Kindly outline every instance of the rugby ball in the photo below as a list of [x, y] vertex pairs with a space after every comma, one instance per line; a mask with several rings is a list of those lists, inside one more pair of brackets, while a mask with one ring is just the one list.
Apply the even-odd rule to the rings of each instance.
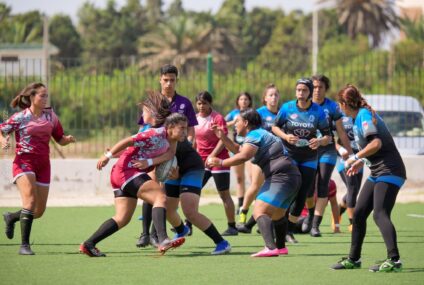
[[167, 178], [171, 169], [177, 167], [177, 158], [174, 156], [173, 158], [160, 164], [156, 166], [155, 171], [156, 179], [161, 182], [163, 182], [168, 179]]

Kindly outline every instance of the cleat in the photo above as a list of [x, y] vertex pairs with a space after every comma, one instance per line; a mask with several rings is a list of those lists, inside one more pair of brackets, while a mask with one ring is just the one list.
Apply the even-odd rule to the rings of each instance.
[[185, 238], [183, 237], [172, 240], [166, 239], [158, 246], [158, 249], [163, 256], [169, 249], [173, 249], [178, 247], [185, 243]]
[[5, 233], [8, 239], [13, 239], [14, 235], [14, 233], [15, 223], [11, 221], [10, 215], [12, 214], [10, 212], [6, 212], [2, 214], [5, 222], [6, 227], [5, 228]]
[[149, 241], [151, 246], [156, 247], [160, 246], [159, 245], [159, 241], [156, 232], [155, 234], [151, 234], [150, 237]]
[[357, 269], [361, 267], [361, 262], [360, 260], [356, 261], [351, 260], [350, 258], [344, 257], [335, 264], [330, 267], [330, 268], [334, 270], [349, 269]]
[[389, 259], [386, 260], [380, 264], [377, 264], [369, 268], [369, 271], [374, 272], [398, 272], [402, 271], [402, 263], [400, 260], [396, 261], [393, 261]]
[[311, 221], [309, 217], [310, 216], [306, 216], [304, 220], [303, 221], [301, 228], [302, 233], [306, 233], [310, 232], [312, 225]]
[[251, 255], [251, 257], [278, 257], [279, 255], [279, 250], [277, 248], [273, 249], [272, 250], [266, 247], [264, 249], [256, 253]]
[[220, 242], [216, 245], [216, 246], [215, 250], [210, 253], [213, 255], [219, 255], [229, 253], [231, 250], [231, 246], [228, 241], [224, 240]]
[[94, 245], [87, 243], [83, 243], [80, 245], [79, 252], [87, 255], [90, 257], [106, 257], [106, 255], [97, 249]]
[[287, 233], [285, 238], [286, 240], [286, 242], [294, 244], [298, 243], [298, 242], [295, 238], [293, 234], [294, 233]]
[[314, 237], [320, 237], [322, 236], [320, 231], [319, 228], [315, 227], [312, 227], [310, 233], [311, 236]]
[[278, 249], [278, 254], [281, 255], [288, 255], [288, 250], [285, 246], [285, 248]]
[[240, 212], [239, 215], [239, 224], [245, 224], [247, 220], [247, 215], [242, 212]]
[[137, 242], [136, 241], [136, 246], [140, 248], [141, 247], [145, 247], [149, 245], [150, 243], [150, 235], [148, 234], [142, 233]]
[[19, 255], [35, 255], [35, 254], [31, 249], [29, 244], [22, 244], [19, 251]]
[[189, 227], [185, 225], [184, 224], [184, 229], [182, 233], [176, 233], [173, 238], [174, 239], [180, 238], [183, 237], [188, 236], [190, 232], [191, 232]]
[[236, 236], [238, 235], [238, 231], [237, 229], [232, 227], [228, 227], [227, 230], [226, 230], [220, 235], [225, 236]]
[[252, 231], [252, 229], [247, 227], [245, 224], [241, 224], [236, 226], [238, 232], [243, 233], [250, 234]]
[[193, 232], [192, 224], [187, 220], [186, 219], [185, 226], [189, 228], [189, 232], [188, 232], [187, 236], [192, 236]]

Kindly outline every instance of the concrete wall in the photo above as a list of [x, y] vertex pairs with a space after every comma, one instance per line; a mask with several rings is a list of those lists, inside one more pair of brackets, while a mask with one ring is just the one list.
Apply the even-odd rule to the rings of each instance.
[[[89, 206], [109, 204], [113, 204], [113, 196], [111, 187], [109, 181], [109, 174], [114, 161], [110, 162], [101, 172], [96, 169], [97, 159], [52, 159], [52, 175], [49, 200], [49, 206], [60, 206], [85, 205]], [[424, 202], [424, 177], [423, 173], [424, 165], [424, 156], [409, 156], [404, 158], [407, 170], [408, 180], [399, 195], [400, 200], [405, 202], [416, 201]], [[12, 159], [0, 159], [0, 206], [20, 206], [20, 201], [19, 192], [14, 184], [11, 183], [12, 179]], [[338, 187], [338, 195], [340, 196], [344, 194], [346, 190], [337, 172], [334, 172], [333, 177]], [[212, 178], [205, 188], [211, 190], [207, 193], [214, 193], [213, 189], [215, 189]], [[231, 190], [235, 195], [235, 178], [232, 174], [231, 185]], [[368, 169], [366, 169], [365, 178], [369, 173]]]

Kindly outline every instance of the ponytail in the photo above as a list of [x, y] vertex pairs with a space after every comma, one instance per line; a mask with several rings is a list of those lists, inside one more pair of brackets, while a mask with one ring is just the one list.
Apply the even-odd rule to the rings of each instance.
[[30, 84], [26, 87], [11, 101], [10, 106], [13, 108], [19, 107], [21, 109], [25, 109], [30, 107], [31, 105], [31, 101], [30, 96], [34, 96], [40, 88], [45, 88], [44, 84], [37, 82], [39, 83], [32, 83]]
[[344, 103], [348, 105], [351, 109], [356, 110], [360, 109], [361, 108], [365, 108], [371, 112], [372, 116], [372, 121], [375, 126], [377, 123], [376, 112], [367, 102], [360, 92], [357, 87], [352, 84], [348, 84], [338, 92], [338, 100], [340, 103]]

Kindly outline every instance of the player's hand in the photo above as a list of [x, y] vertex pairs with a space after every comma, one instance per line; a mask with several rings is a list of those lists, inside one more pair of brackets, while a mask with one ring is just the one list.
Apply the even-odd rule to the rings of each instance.
[[63, 146], [67, 145], [71, 143], [75, 143], [76, 141], [76, 139], [71, 135], [64, 135], [61, 140], [59, 144]]
[[350, 167], [347, 171], [347, 175], [350, 176], [352, 176], [358, 174], [361, 169], [362, 169], [364, 164], [362, 160], [356, 160]]
[[149, 167], [147, 160], [143, 159], [144, 160], [131, 160], [132, 165], [136, 168], [141, 169], [139, 170], [145, 169]]
[[109, 157], [108, 159], [105, 155], [102, 155], [102, 156], [99, 160], [97, 164], [97, 169], [100, 170], [105, 166], [106, 166], [109, 161]]
[[320, 139], [316, 138], [313, 138], [309, 140], [309, 147], [314, 150], [318, 149], [318, 148], [320, 145]]
[[223, 128], [218, 126], [219, 125], [213, 125], [212, 124], [211, 129], [219, 139], [220, 139], [225, 136], [225, 134]]
[[292, 134], [287, 134], [286, 137], [286, 141], [290, 144], [295, 145], [298, 141], [299, 139], [300, 138]]
[[207, 166], [208, 164], [209, 168], [222, 166], [222, 159], [220, 159], [216, 157], [209, 157], [207, 161]]
[[1, 135], [0, 137], [1, 141], [1, 145], [2, 149], [5, 149], [6, 150], [10, 148], [10, 144], [9, 139], [10, 139], [10, 135], [7, 135], [4, 139]]
[[175, 180], [179, 178], [179, 167], [177, 166], [175, 167], [171, 167], [171, 168], [168, 175], [168, 179], [173, 180]]

